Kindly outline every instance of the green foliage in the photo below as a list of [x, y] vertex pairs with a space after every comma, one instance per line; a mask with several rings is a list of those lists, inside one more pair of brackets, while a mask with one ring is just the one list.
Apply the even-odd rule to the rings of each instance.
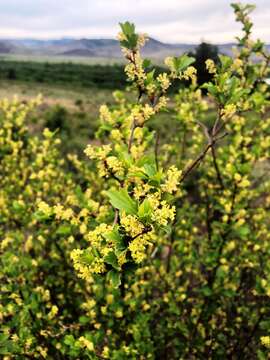
[[135, 215], [137, 212], [137, 205], [135, 201], [131, 198], [126, 190], [121, 189], [120, 191], [112, 190], [108, 191], [107, 194], [110, 199], [110, 202], [113, 207], [119, 210], [123, 211], [127, 214]]
[[139, 36], [135, 33], [135, 28], [134, 24], [127, 22], [124, 23], [120, 23], [120, 26], [122, 30], [123, 36], [124, 34], [123, 40], [120, 40], [120, 45], [130, 50], [134, 50], [136, 48]]
[[218, 51], [218, 47], [214, 45], [203, 42], [197, 46], [194, 55], [192, 52], [191, 55], [195, 57], [195, 61], [194, 65], [197, 70], [198, 84], [201, 85], [205, 83], [206, 82], [211, 81], [212, 77], [212, 76], [208, 71], [206, 68], [205, 63], [206, 60], [210, 59], [214, 61], [217, 65], [219, 62]]
[[[269, 217], [270, 198], [269, 163], [270, 139], [269, 92], [264, 80], [268, 75], [269, 57], [261, 43], [250, 38], [250, 7], [234, 4], [236, 18], [243, 24], [244, 34], [235, 58], [221, 56], [218, 64], [208, 58], [205, 65], [212, 78], [201, 87], [198, 83], [192, 57], [185, 55], [164, 60], [169, 71], [158, 73], [139, 54], [146, 37], [136, 34], [133, 24], [122, 24], [122, 32], [119, 36], [128, 63], [125, 70], [133, 96], [117, 92], [114, 106], [101, 105], [96, 143], [87, 146], [85, 153], [91, 161], [82, 161], [75, 155], [62, 156], [59, 152], [60, 143], [53, 132], [45, 129], [41, 137], [31, 135], [24, 120], [37, 104], [2, 101], [0, 105], [0, 231], [1, 293], [0, 316], [0, 353], [4, 358], [89, 359], [223, 359], [228, 358], [267, 359], [270, 346], [269, 283], [270, 224]], [[176, 80], [186, 81], [189, 85], [179, 90], [172, 106], [167, 93]], [[159, 127], [153, 125], [161, 113], [166, 123], [160, 138]], [[202, 88], [207, 91], [207, 97], [203, 97]], [[253, 64], [254, 51], [258, 59]]]
[[110, 89], [115, 90], [115, 83], [119, 89], [124, 89], [126, 85], [126, 79], [123, 65], [88, 65], [72, 63], [46, 63], [30, 61], [28, 62], [24, 61], [8, 60], [1, 59], [0, 64], [0, 79], [5, 79], [28, 82], [59, 85], [63, 85], [87, 88]]

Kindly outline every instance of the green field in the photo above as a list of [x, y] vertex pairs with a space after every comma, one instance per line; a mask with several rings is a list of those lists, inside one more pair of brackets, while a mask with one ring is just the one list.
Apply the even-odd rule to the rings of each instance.
[[119, 64], [110, 65], [98, 64], [89, 65], [85, 64], [70, 62], [44, 62], [20, 60], [8, 60], [2, 59], [0, 62], [0, 79], [22, 81], [32, 83], [39, 83], [70, 86], [89, 88], [113, 89], [118, 88], [123, 89], [126, 85], [126, 79], [123, 65]]
[[73, 56], [55, 55], [57, 56], [49, 55], [32, 55], [26, 54], [28, 55], [18, 54], [0, 54], [0, 61], [5, 60], [5, 61], [28, 62], [51, 63], [70, 63], [90, 65], [94, 65], [98, 64], [102, 65], [106, 65], [123, 64], [124, 62], [122, 58], [112, 58], [114, 59], [99, 57], [91, 57]]

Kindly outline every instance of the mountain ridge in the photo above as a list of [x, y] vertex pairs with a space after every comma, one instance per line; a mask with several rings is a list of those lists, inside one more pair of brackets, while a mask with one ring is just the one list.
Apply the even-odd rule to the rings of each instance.
[[[73, 56], [90, 57], [113, 58], [117, 59], [122, 57], [120, 46], [117, 40], [110, 38], [82, 38], [78, 39], [72, 38], [53, 39], [49, 40], [35, 39], [0, 39], [0, 54], [5, 54], [49, 56]], [[177, 56], [194, 50], [198, 44], [178, 43], [173, 44], [162, 42], [150, 37], [142, 51], [143, 55], [153, 58], [162, 58], [166, 56]], [[228, 55], [232, 55], [232, 47], [236, 44], [232, 43], [227, 43], [223, 44], [217, 44], [220, 52]], [[270, 51], [270, 44], [266, 46]]]

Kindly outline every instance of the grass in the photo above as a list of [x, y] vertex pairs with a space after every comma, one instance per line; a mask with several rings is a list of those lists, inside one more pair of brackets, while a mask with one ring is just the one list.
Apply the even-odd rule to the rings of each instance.
[[30, 83], [26, 82], [8, 81], [0, 80], [0, 99], [5, 98], [11, 99], [16, 95], [20, 101], [27, 101], [41, 93], [43, 97], [43, 102], [39, 109], [33, 113], [30, 119], [28, 119], [30, 126], [35, 133], [40, 133], [44, 127], [48, 127], [53, 130], [59, 129], [58, 134], [62, 139], [61, 150], [65, 153], [69, 152], [81, 154], [86, 145], [94, 138], [94, 134], [97, 128], [99, 113], [99, 109], [102, 104], [112, 104], [114, 101], [111, 90], [66, 86]]
[[45, 104], [52, 105], [60, 104], [66, 107], [70, 110], [73, 110], [77, 108], [76, 101], [81, 100], [87, 107], [87, 111], [95, 112], [100, 105], [105, 102], [111, 102], [113, 99], [111, 90], [91, 88], [92, 89], [82, 88], [78, 86], [68, 86], [44, 84], [23, 82], [21, 81], [14, 81], [0, 80], [0, 98], [5, 98], [12, 99], [16, 94], [20, 100], [28, 100], [34, 97], [38, 94], [42, 94], [44, 98]]
[[27, 62], [50, 63], [54, 64], [65, 63], [81, 64], [88, 65], [108, 65], [123, 64], [124, 62], [123, 58], [111, 58], [93, 57], [71, 56], [57, 55], [59, 56], [47, 55], [49, 56], [43, 55], [39, 55], [7, 54], [0, 54], [0, 61], [2, 60], [6, 61]]

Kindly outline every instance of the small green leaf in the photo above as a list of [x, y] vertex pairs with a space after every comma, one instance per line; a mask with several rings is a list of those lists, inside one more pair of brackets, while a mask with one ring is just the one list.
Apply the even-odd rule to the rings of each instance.
[[119, 233], [118, 229], [116, 226], [112, 231], [106, 234], [104, 234], [104, 238], [108, 241], [110, 241], [114, 243], [117, 251], [116, 253], [117, 255], [117, 252], [121, 252], [125, 250], [126, 248], [125, 244], [123, 239]]
[[83, 325], [85, 325], [89, 323], [89, 318], [86, 316], [80, 316], [79, 319], [79, 323]]
[[121, 282], [121, 274], [118, 272], [114, 270], [110, 270], [112, 271], [109, 271], [107, 275], [110, 282], [114, 288], [118, 288], [120, 286]]
[[71, 229], [72, 229], [70, 225], [63, 225], [59, 226], [59, 227], [56, 233], [59, 235], [70, 235], [71, 233]]
[[152, 64], [150, 59], [145, 58], [143, 61], [143, 67], [144, 69], [149, 68]]
[[140, 205], [138, 210], [138, 214], [139, 218], [147, 220], [151, 217], [152, 211], [151, 205], [147, 199], [145, 199]]
[[110, 190], [106, 192], [110, 200], [111, 205], [115, 208], [121, 211], [125, 211], [127, 215], [128, 214], [133, 214], [134, 216], [137, 212], [137, 202], [132, 199], [129, 195], [126, 190], [122, 189], [118, 191], [114, 190]]
[[123, 23], [119, 23], [120, 26], [122, 31], [126, 38], [126, 40], [124, 40], [120, 41], [121, 46], [123, 46], [131, 50], [133, 50], [137, 45], [138, 40], [138, 36], [135, 32], [135, 26], [134, 24], [127, 21], [128, 22]]
[[156, 172], [157, 172], [155, 164], [147, 163], [149, 164], [145, 164], [144, 166], [144, 170], [145, 174], [149, 176], [150, 177], [151, 177], [155, 176]]
[[118, 264], [117, 258], [113, 251], [109, 252], [104, 258], [104, 262], [112, 266], [114, 269], [119, 270], [120, 270], [120, 268]]
[[74, 344], [75, 340], [73, 335], [66, 335], [64, 338], [64, 344], [70, 346], [72, 346]]
[[180, 73], [181, 72], [183, 71], [189, 66], [193, 63], [195, 62], [195, 58], [189, 56], [185, 54], [179, 57], [175, 57], [173, 63], [174, 61], [174, 66], [176, 71]]

